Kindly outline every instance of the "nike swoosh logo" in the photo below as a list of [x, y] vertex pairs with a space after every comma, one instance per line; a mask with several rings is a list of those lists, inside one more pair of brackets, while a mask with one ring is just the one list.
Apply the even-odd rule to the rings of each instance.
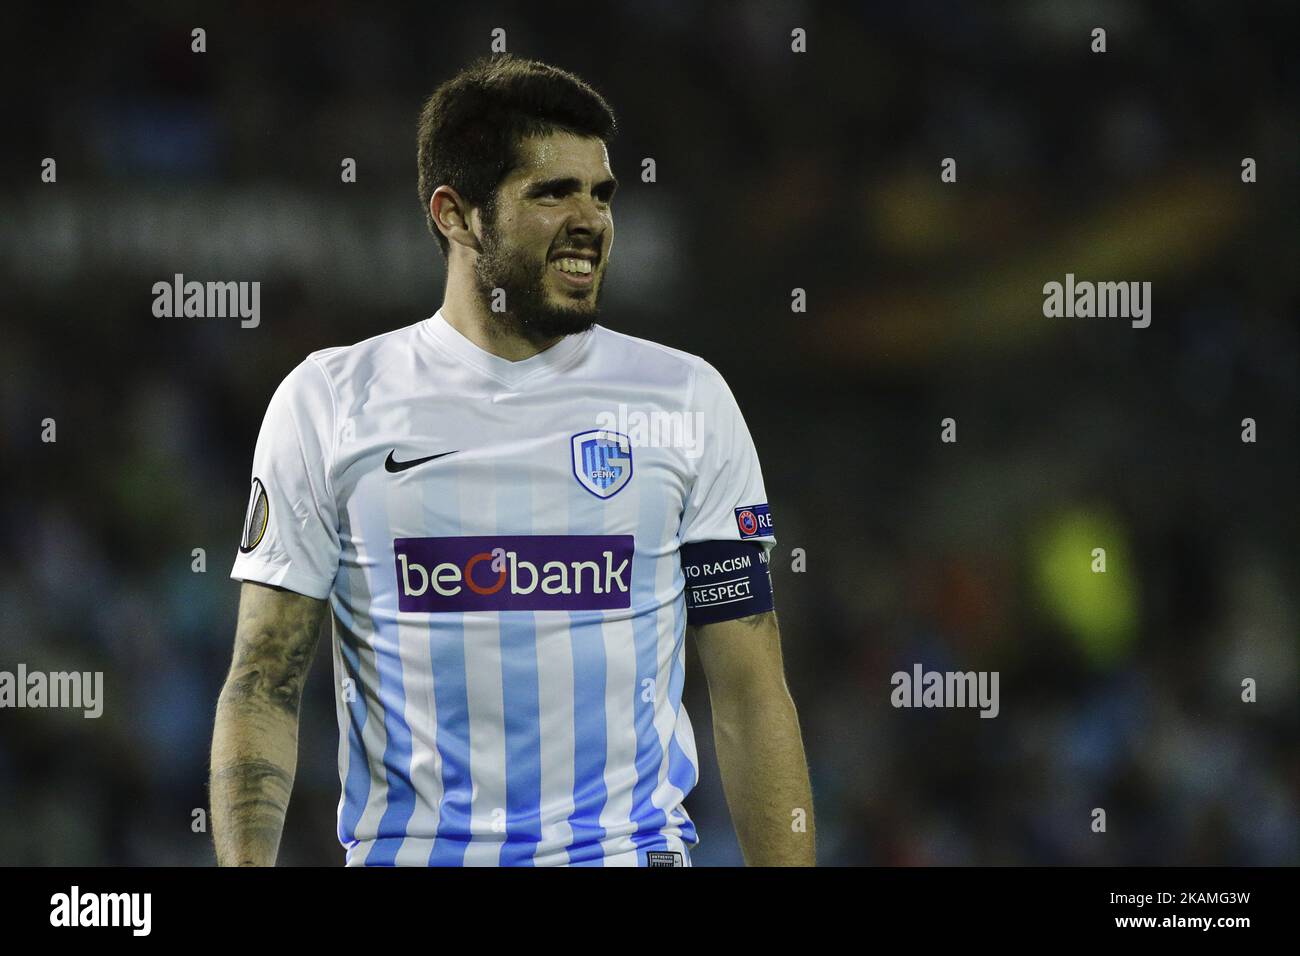
[[385, 461], [385, 470], [391, 473], [397, 473], [418, 465], [452, 454], [456, 453], [456, 451], [451, 451], [411, 460], [400, 462], [395, 460], [393, 451], [390, 452]]

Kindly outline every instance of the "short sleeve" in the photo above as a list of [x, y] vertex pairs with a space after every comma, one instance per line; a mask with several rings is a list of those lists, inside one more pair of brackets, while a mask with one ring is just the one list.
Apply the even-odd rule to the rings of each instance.
[[271, 398], [254, 452], [251, 484], [243, 531], [231, 578], [281, 587], [322, 600], [330, 594], [337, 569], [340, 549], [336, 505], [329, 476], [335, 424], [333, 394], [323, 369], [310, 357], [288, 375]]
[[769, 552], [775, 543], [771, 517], [756, 449], [735, 398], [723, 378], [711, 365], [701, 360], [697, 375], [692, 406], [699, 415], [699, 431], [702, 436], [693, 481], [688, 493], [679, 538], [682, 544], [710, 541], [753, 541]]

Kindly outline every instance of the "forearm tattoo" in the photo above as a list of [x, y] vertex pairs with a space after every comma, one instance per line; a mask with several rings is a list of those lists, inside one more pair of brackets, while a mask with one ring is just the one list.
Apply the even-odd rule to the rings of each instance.
[[296, 752], [296, 724], [304, 685], [316, 645], [320, 610], [319, 602], [267, 590], [242, 599], [234, 660], [218, 704], [211, 782], [215, 840], [219, 864], [273, 863], [292, 789]]

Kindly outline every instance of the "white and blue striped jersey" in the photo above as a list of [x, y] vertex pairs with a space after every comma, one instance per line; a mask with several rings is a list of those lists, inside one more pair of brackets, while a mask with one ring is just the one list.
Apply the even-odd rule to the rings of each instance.
[[[598, 326], [515, 363], [480, 349], [437, 315], [355, 345], [314, 352], [287, 376], [270, 402], [255, 450], [249, 511], [232, 578], [278, 586], [330, 602], [340, 739], [338, 833], [349, 865], [687, 865], [698, 834], [682, 803], [699, 778], [692, 723], [682, 705], [687, 582], [680, 548], [693, 542], [752, 542], [763, 565], [774, 542], [762, 477], [750, 434], [726, 383], [709, 363], [689, 354]], [[715, 605], [727, 605], [747, 585], [732, 576], [708, 591]]]

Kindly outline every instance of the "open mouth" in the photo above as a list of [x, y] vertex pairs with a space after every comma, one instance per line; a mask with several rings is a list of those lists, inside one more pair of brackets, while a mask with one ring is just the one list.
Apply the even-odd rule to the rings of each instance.
[[550, 261], [549, 269], [557, 274], [562, 281], [571, 286], [580, 288], [589, 287], [594, 281], [596, 266], [593, 258], [577, 256], [558, 256]]

